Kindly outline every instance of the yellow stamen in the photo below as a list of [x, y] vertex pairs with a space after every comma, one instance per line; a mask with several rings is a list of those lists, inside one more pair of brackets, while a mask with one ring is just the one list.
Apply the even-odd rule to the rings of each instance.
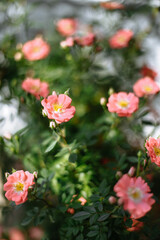
[[119, 36], [118, 39], [119, 44], [120, 43], [124, 43], [126, 40], [127, 39], [123, 36]]
[[144, 89], [146, 92], [151, 92], [152, 90], [153, 89], [149, 86], [145, 86]]
[[156, 155], [156, 156], [160, 156], [160, 148], [155, 147], [154, 150], [154, 151]]
[[60, 112], [62, 109], [62, 105], [55, 104], [53, 105], [54, 107], [54, 111], [56, 112]]
[[33, 49], [34, 52], [39, 52], [40, 48], [41, 47], [35, 46]]
[[118, 105], [122, 107], [123, 108], [127, 108], [129, 103], [127, 102], [129, 101], [122, 100], [120, 101], [119, 101]]
[[25, 185], [19, 182], [15, 185], [16, 192], [17, 191], [23, 191], [24, 186]]
[[140, 189], [138, 188], [130, 188], [128, 192], [129, 195], [131, 199], [137, 202], [137, 201], [141, 200], [142, 196], [142, 193]]

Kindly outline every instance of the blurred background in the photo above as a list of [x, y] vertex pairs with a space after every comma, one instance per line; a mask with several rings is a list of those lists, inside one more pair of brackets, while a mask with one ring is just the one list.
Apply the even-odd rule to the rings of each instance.
[[[30, 223], [29, 227], [25, 222], [20, 225], [29, 206], [18, 209], [6, 202], [3, 191], [4, 172], [11, 172], [12, 168], [39, 172], [42, 178], [48, 177], [53, 171], [55, 175], [51, 180], [52, 198], [57, 202], [67, 203], [73, 194], [79, 193], [86, 198], [92, 194], [93, 190], [106, 175], [110, 177], [115, 170], [126, 170], [133, 159], [124, 166], [116, 163], [124, 153], [131, 158], [136, 154], [138, 149], [144, 150], [144, 141], [150, 135], [157, 137], [160, 135], [160, 116], [159, 95], [141, 101], [141, 108], [130, 121], [122, 120], [121, 122], [107, 112], [104, 113], [103, 109], [99, 102], [101, 97], [108, 97], [111, 91], [132, 91], [133, 84], [142, 77], [141, 70], [144, 65], [155, 71], [157, 75], [155, 79], [160, 86], [160, 0], [135, 0], [117, 1], [126, 7], [122, 9], [107, 9], [100, 4], [105, 1], [51, 0], [42, 1], [38, 0], [0, 0], [0, 6], [0, 131], [1, 140], [0, 179], [0, 237], [2, 233], [6, 239], [14, 240], [35, 239], [60, 239], [65, 240], [63, 233], [58, 233], [61, 220], [54, 227], [54, 237], [52, 233], [52, 226], [46, 221], [44, 226], [41, 222], [37, 224]], [[53, 90], [62, 94], [70, 87], [70, 95], [76, 108], [76, 115], [66, 126], [66, 138], [73, 148], [73, 152], [76, 156], [77, 161], [76, 166], [68, 165], [69, 152], [61, 152], [59, 146], [44, 154], [52, 139], [48, 121], [41, 114], [42, 108], [40, 102], [22, 90], [21, 85], [26, 76], [33, 76], [49, 83], [51, 95]], [[60, 44], [65, 38], [59, 34], [56, 28], [57, 21], [63, 18], [74, 18], [82, 25], [79, 34], [83, 33], [84, 29], [90, 28], [97, 38], [93, 46], [78, 46], [63, 49]], [[21, 54], [21, 45], [34, 38], [41, 35], [51, 45], [51, 53], [45, 60], [34, 62], [28, 62]], [[134, 37], [131, 41], [128, 49], [111, 49], [107, 40], [119, 29], [131, 29], [134, 33]], [[72, 168], [77, 168], [74, 176]], [[159, 234], [152, 239], [158, 239]], [[113, 172], [109, 174], [111, 166]]]

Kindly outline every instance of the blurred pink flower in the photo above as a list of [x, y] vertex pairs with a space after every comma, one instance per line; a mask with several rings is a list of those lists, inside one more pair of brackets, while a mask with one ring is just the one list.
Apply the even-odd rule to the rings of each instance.
[[109, 112], [115, 112], [121, 117], [130, 117], [134, 111], [135, 112], [138, 108], [139, 100], [133, 93], [128, 93], [128, 94], [125, 92], [120, 92], [118, 93], [114, 93], [109, 97], [107, 107]]
[[67, 122], [74, 116], [75, 112], [75, 107], [73, 106], [71, 106], [72, 99], [66, 95], [65, 94], [61, 94], [57, 96], [55, 92], [53, 92], [53, 94], [49, 96], [45, 99], [43, 99], [41, 103], [44, 108], [44, 110], [46, 114], [49, 119], [53, 119], [59, 124], [64, 123], [62, 122]]
[[27, 171], [19, 170], [8, 176], [7, 181], [4, 185], [4, 191], [6, 191], [5, 195], [8, 200], [11, 201], [15, 201], [15, 204], [18, 205], [25, 202], [27, 199], [28, 192], [28, 188], [34, 184], [36, 184], [33, 182], [34, 178], [33, 174], [32, 174]]
[[133, 232], [134, 231], [140, 231], [141, 229], [144, 225], [144, 223], [140, 221], [133, 218], [132, 217], [133, 224], [132, 222], [132, 226], [127, 228], [127, 231]]
[[61, 35], [66, 36], [70, 36], [74, 34], [77, 28], [77, 21], [75, 19], [69, 18], [66, 18], [62, 19], [58, 21], [56, 27], [57, 25], [57, 30]]
[[43, 228], [42, 230], [40, 227], [32, 227], [29, 229], [29, 233], [30, 239], [39, 240], [41, 240], [43, 238], [44, 234]]
[[150, 95], [155, 94], [160, 91], [160, 89], [156, 82], [149, 77], [145, 77], [140, 79], [133, 85], [133, 89], [135, 93], [138, 97], [142, 97], [146, 95]]
[[60, 42], [60, 46], [63, 48], [70, 47], [74, 45], [74, 39], [72, 37], [68, 37], [67, 39], [66, 37], [66, 40]]
[[117, 2], [113, 2], [111, 1], [109, 2], [102, 2], [100, 5], [104, 8], [111, 10], [118, 9], [123, 9], [124, 7], [124, 5]]
[[129, 42], [133, 36], [133, 32], [130, 30], [124, 30], [126, 29], [122, 30], [124, 29], [120, 30], [113, 35], [109, 40], [109, 44], [111, 48], [123, 48], [128, 46]]
[[129, 174], [126, 174], [122, 176], [122, 177], [116, 184], [114, 187], [114, 190], [119, 198], [122, 200], [123, 204], [124, 210], [126, 210], [131, 214], [131, 218], [137, 219], [143, 217], [147, 212], [151, 210], [151, 206], [155, 203], [155, 200], [152, 198], [153, 194], [149, 192], [151, 191], [147, 183], [140, 177], [136, 178], [137, 177], [132, 178], [127, 175]]
[[88, 201], [83, 197], [81, 197], [78, 199], [79, 203], [80, 201], [82, 206], [86, 204], [85, 203]]
[[85, 36], [79, 37], [75, 37], [75, 41], [78, 45], [83, 46], [88, 46], [92, 45], [95, 39], [95, 34], [91, 33], [87, 33]]
[[22, 83], [22, 89], [23, 89], [27, 92], [31, 93], [33, 95], [38, 99], [40, 99], [40, 97], [44, 97], [44, 98], [48, 96], [49, 92], [49, 87], [47, 82], [41, 82], [40, 79], [26, 78]]
[[72, 214], [76, 213], [75, 212], [74, 208], [68, 208], [67, 211], [68, 213]]
[[148, 141], [147, 139], [145, 145], [145, 146], [147, 150], [147, 152], [150, 157], [151, 161], [155, 163], [156, 165], [160, 166], [160, 138], [156, 139], [152, 137], [149, 137]]
[[152, 69], [148, 67], [145, 65], [144, 65], [141, 70], [141, 72], [142, 76], [146, 77], [147, 76], [153, 79], [154, 81], [155, 77], [157, 77], [158, 73], [157, 75], [157, 72], [156, 72]]
[[9, 231], [9, 240], [25, 240], [25, 237], [22, 231], [16, 228], [11, 228]]
[[27, 42], [23, 45], [22, 50], [23, 53], [25, 58], [30, 61], [34, 61], [46, 58], [50, 52], [50, 47], [48, 43], [44, 41], [41, 37], [36, 37], [35, 39]]

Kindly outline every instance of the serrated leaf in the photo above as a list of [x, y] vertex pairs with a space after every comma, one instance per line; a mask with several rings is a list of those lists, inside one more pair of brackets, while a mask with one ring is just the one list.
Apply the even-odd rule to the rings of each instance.
[[91, 214], [88, 212], [82, 211], [77, 213], [72, 217], [72, 218], [77, 221], [85, 220], [85, 219], [89, 218]]
[[105, 221], [110, 215], [109, 213], [104, 213], [106, 214], [101, 215], [98, 219], [99, 222]]

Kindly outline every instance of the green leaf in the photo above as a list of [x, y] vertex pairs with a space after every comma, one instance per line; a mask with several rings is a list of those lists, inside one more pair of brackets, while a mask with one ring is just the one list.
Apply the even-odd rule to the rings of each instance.
[[88, 212], [82, 211], [77, 213], [72, 217], [72, 218], [77, 221], [85, 220], [85, 219], [89, 218], [91, 214]]
[[21, 223], [22, 226], [26, 226], [27, 225], [32, 221], [32, 217], [29, 216], [25, 218]]
[[45, 151], [45, 153], [47, 153], [51, 151], [55, 146], [58, 140], [57, 139], [51, 143], [47, 148]]
[[71, 153], [69, 157], [69, 162], [75, 163], [78, 157], [76, 153]]
[[95, 208], [91, 206], [86, 206], [88, 207], [84, 207], [84, 210], [89, 212], [93, 214], [94, 213], [96, 213], [96, 209]]
[[95, 214], [94, 215], [93, 214], [89, 220], [90, 225], [94, 224], [98, 218], [98, 216], [99, 215]]
[[98, 203], [98, 209], [100, 212], [103, 211], [103, 207], [102, 203]]
[[101, 215], [98, 219], [99, 222], [105, 221], [110, 215], [109, 213], [104, 213], [106, 214]]
[[89, 237], [93, 237], [97, 235], [98, 235], [99, 232], [97, 231], [91, 231], [86, 235]]
[[100, 198], [100, 196], [96, 194], [95, 194], [90, 197], [91, 201], [93, 201], [94, 202], [99, 200]]
[[81, 234], [75, 239], [78, 240], [83, 240], [84, 239], [82, 234]]

